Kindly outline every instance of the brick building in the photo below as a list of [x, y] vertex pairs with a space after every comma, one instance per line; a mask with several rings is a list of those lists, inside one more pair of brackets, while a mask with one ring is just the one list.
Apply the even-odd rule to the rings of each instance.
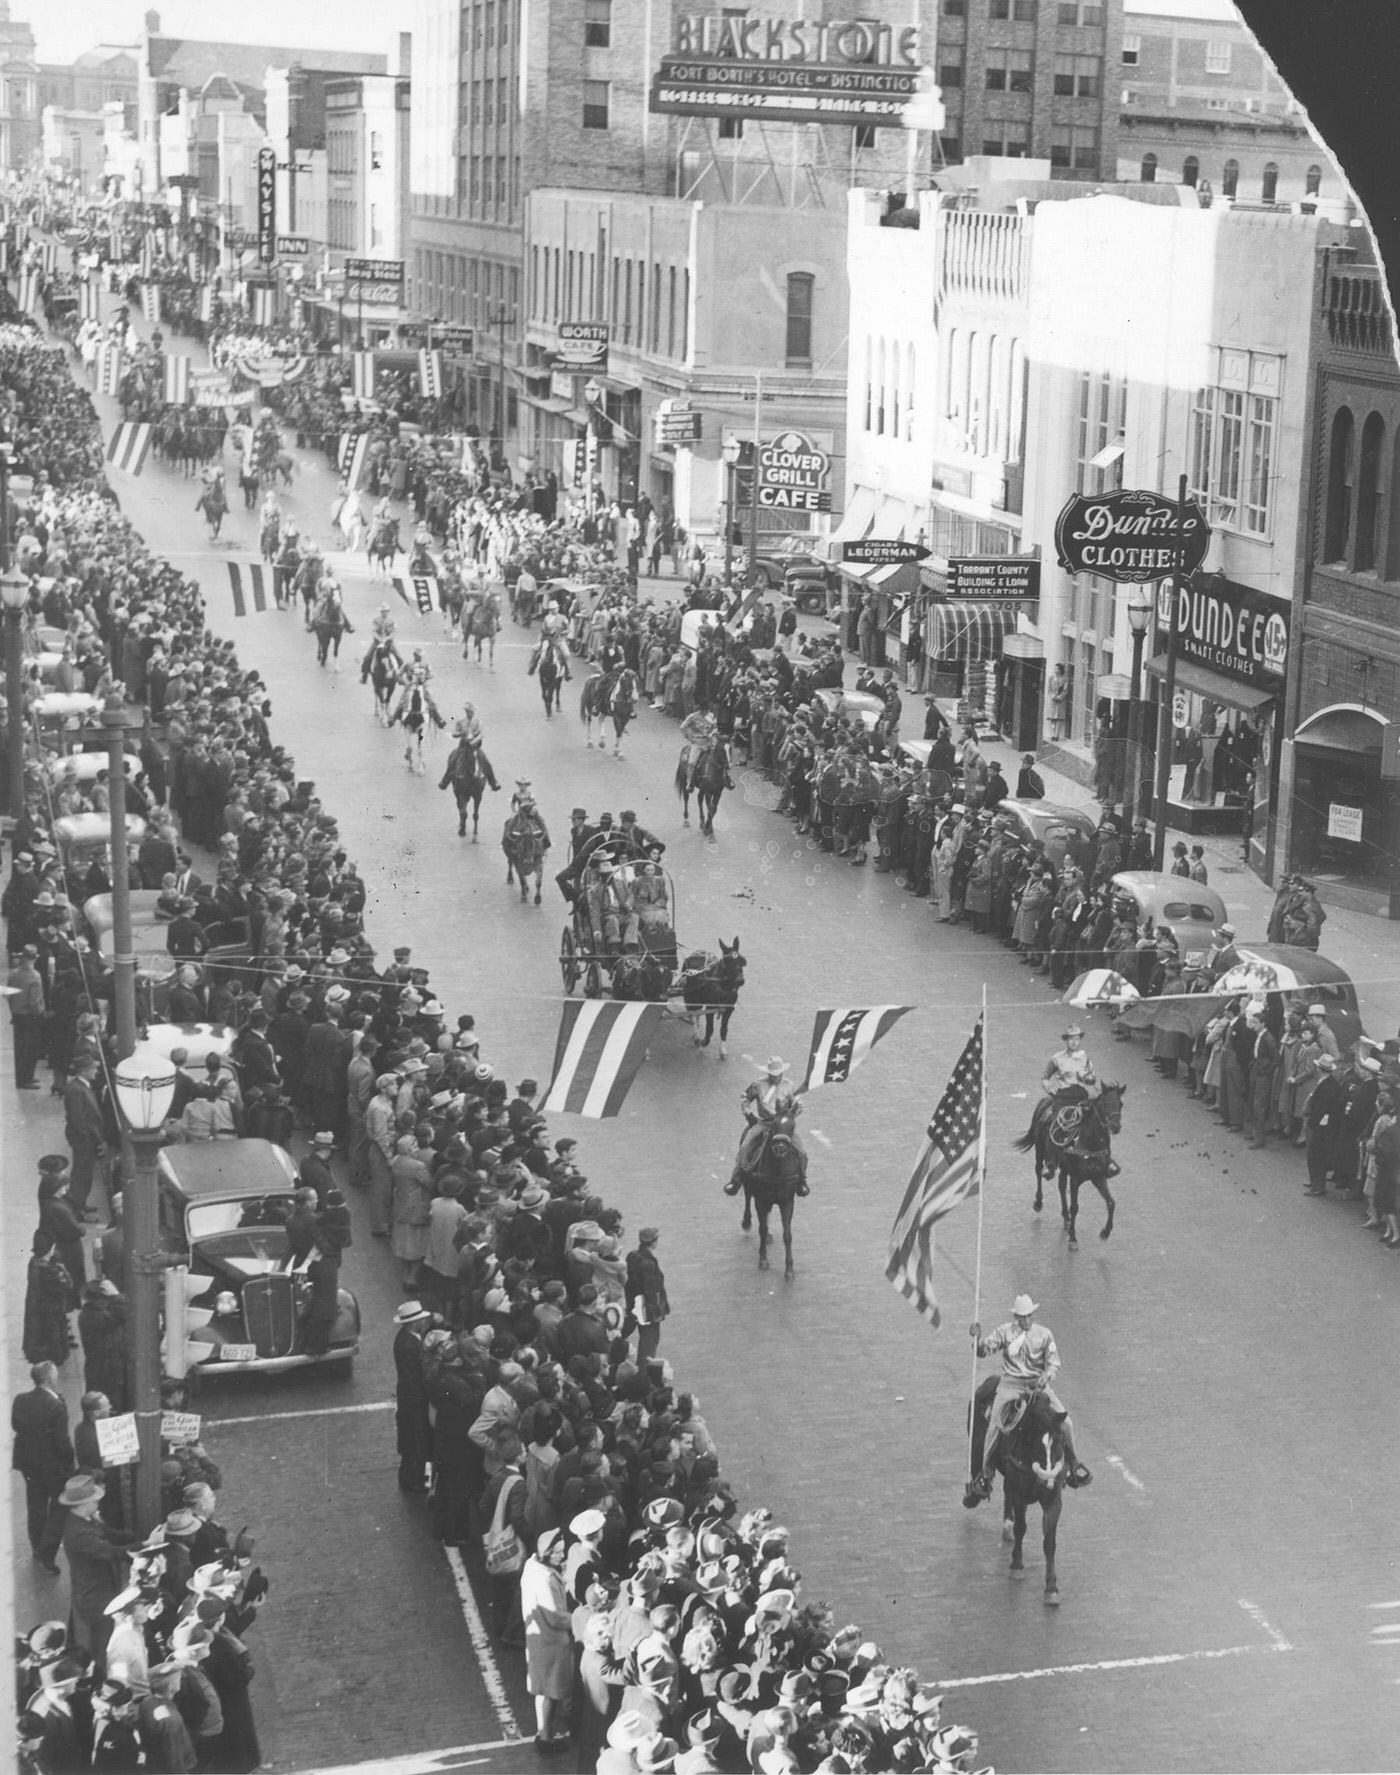
[[1306, 482], [1297, 588], [1299, 644], [1293, 651], [1290, 696], [1296, 719], [1284, 755], [1280, 858], [1316, 881], [1323, 899], [1400, 918], [1400, 595], [1400, 369], [1384, 282], [1365, 230], [1352, 229], [1345, 245], [1324, 248], [1316, 266]]

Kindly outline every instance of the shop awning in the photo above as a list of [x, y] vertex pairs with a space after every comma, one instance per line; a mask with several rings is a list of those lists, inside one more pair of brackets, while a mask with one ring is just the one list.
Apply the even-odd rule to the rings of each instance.
[[1302, 724], [1294, 733], [1295, 744], [1366, 755], [1378, 753], [1382, 746], [1384, 732], [1390, 724], [1380, 712], [1350, 706], [1338, 706], [1320, 711]]
[[[1176, 669], [1176, 684], [1231, 709], [1251, 712], [1275, 700], [1277, 693], [1273, 690], [1246, 684], [1190, 661], [1178, 661]], [[1158, 678], [1165, 678], [1167, 656], [1159, 655], [1147, 662], [1147, 673]]]
[[971, 661], [989, 660], [998, 657], [1002, 637], [1015, 630], [1016, 608], [987, 602], [954, 601], [929, 605], [927, 654], [933, 658], [955, 658]]
[[826, 540], [828, 559], [839, 561], [839, 546], [842, 542], [862, 539], [869, 533], [880, 496], [872, 489], [857, 487], [853, 493], [851, 499], [836, 528]]

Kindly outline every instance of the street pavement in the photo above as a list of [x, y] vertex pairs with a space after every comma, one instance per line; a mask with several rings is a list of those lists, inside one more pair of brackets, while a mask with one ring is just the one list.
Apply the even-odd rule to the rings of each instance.
[[[823, 855], [773, 811], [774, 787], [740, 768], [709, 843], [681, 825], [671, 783], [679, 740], [671, 722], [644, 710], [618, 758], [584, 747], [575, 680], [549, 721], [525, 668], [531, 637], [507, 623], [492, 673], [464, 663], [434, 617], [420, 618], [362, 573], [343, 575], [353, 623], [339, 670], [320, 669], [298, 613], [234, 614], [226, 562], [256, 557], [256, 514], [229, 513], [226, 550], [209, 551], [190, 485], [154, 464], [120, 491], [124, 507], [154, 544], [202, 582], [211, 624], [270, 685], [274, 731], [333, 812], [369, 886], [368, 926], [381, 955], [409, 940], [451, 1013], [473, 1012], [487, 1057], [509, 1078], [548, 1078], [563, 991], [557, 961], [565, 907], [550, 883], [541, 909], [506, 888], [498, 835], [513, 779], [529, 778], [560, 848], [572, 806], [635, 812], [667, 842], [683, 948], [741, 937], [749, 971], [726, 1062], [693, 1050], [684, 1023], [668, 1017], [617, 1120], [570, 1123], [587, 1173], [634, 1229], [655, 1222], [673, 1308], [661, 1349], [694, 1390], [745, 1507], [765, 1502], [790, 1529], [804, 1589], [947, 1692], [946, 1714], [980, 1730], [983, 1758], [1003, 1770], [1388, 1769], [1396, 1760], [1400, 1614], [1390, 1494], [1400, 1427], [1375, 1361], [1400, 1334], [1396, 1257], [1377, 1247], [1347, 1205], [1303, 1199], [1300, 1154], [1248, 1151], [1098, 1023], [1089, 1046], [1127, 1085], [1113, 1241], [1097, 1240], [1099, 1204], [1090, 1196], [1073, 1255], [1051, 1210], [1033, 1215], [1031, 1162], [1011, 1152], [1064, 1019], [1052, 993], [999, 947], [936, 921], [897, 881]], [[497, 1742], [530, 1712], [512, 1673], [494, 1701], [451, 1570], [394, 1484], [390, 1355], [395, 1266], [370, 1240], [360, 1200], [346, 1278], [365, 1306], [364, 1351], [349, 1384], [300, 1377], [203, 1388], [208, 1445], [225, 1470], [224, 1521], [255, 1526], [275, 1587], [255, 1633], [260, 1728], [277, 1768], [308, 1770]], [[1060, 1533], [1060, 1609], [1043, 1605], [1037, 1527], [1028, 1536], [1026, 1583], [1010, 1584], [995, 1511], [961, 1508], [972, 1363], [967, 1321], [1000, 1322], [1022, 1288], [1039, 1300], [1064, 1362], [1059, 1384], [1095, 1484], [1067, 1497]], [[796, 1215], [796, 1277], [761, 1271], [721, 1184], [733, 1162], [742, 1087], [771, 1052], [801, 1067], [817, 1007], [880, 1003], [916, 1006], [847, 1085], [811, 1096], [803, 1120], [814, 1192]], [[940, 1225], [936, 1268], [945, 1321], [935, 1333], [883, 1280], [887, 1236], [926, 1123], [986, 995], [990, 1161], [985, 1194]], [[388, 596], [404, 642], [425, 647], [444, 714], [474, 699], [505, 795], [486, 798], [479, 844], [457, 838], [450, 799], [435, 788], [447, 741], [430, 744], [427, 776], [409, 775], [398, 735], [378, 727], [356, 667], [375, 607]], [[33, 1157], [62, 1140], [57, 1105], [37, 1093], [7, 1107], [7, 1325], [16, 1335]], [[289, 507], [324, 542], [334, 479], [305, 454]], [[536, 1763], [527, 1747], [463, 1752], [444, 1761], [511, 1769]], [[1267, 889], [1212, 873], [1233, 913], [1268, 907]], [[42, 1597], [21, 1560], [19, 1621], [54, 1612]], [[1375, 975], [1395, 973], [1395, 939], [1377, 926]]]

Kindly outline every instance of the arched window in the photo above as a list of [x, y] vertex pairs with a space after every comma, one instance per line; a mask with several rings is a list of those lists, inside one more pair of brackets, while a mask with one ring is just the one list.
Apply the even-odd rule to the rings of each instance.
[[1023, 346], [1020, 339], [1013, 341], [1010, 357], [1007, 460], [1011, 462], [1021, 462], [1023, 455], [1024, 404], [1026, 375]]
[[1236, 196], [1240, 171], [1239, 164], [1235, 159], [1230, 159], [1225, 163], [1222, 181], [1222, 193], [1224, 197], [1232, 199]]
[[1157, 155], [1149, 152], [1142, 157], [1140, 173], [1141, 182], [1152, 183], [1156, 181], [1158, 162]]
[[1182, 183], [1193, 188], [1197, 185], [1199, 177], [1199, 162], [1197, 157], [1193, 155], [1184, 159], [1182, 174]]
[[999, 334], [993, 340], [991, 350], [988, 449], [992, 456], [1005, 460], [1007, 453], [1007, 431], [1009, 398], [1008, 375], [1008, 342]]
[[1261, 194], [1263, 202], [1270, 203], [1276, 201], [1279, 172], [1278, 164], [1269, 161], [1264, 167]]
[[1356, 523], [1353, 550], [1353, 571], [1370, 573], [1375, 568], [1377, 553], [1377, 533], [1380, 498], [1380, 477], [1385, 428], [1381, 415], [1373, 411], [1368, 416], [1362, 428], [1356, 496]]
[[966, 426], [968, 435], [968, 448], [976, 455], [985, 455], [987, 446], [987, 424], [990, 342], [988, 334], [978, 333], [973, 336], [971, 345]]
[[911, 344], [906, 347], [905, 360], [905, 441], [913, 442], [914, 424], [916, 356], [914, 346]]
[[1345, 559], [1347, 540], [1350, 528], [1353, 469], [1354, 423], [1350, 409], [1341, 406], [1334, 417], [1331, 432], [1322, 560], [1332, 562]]
[[1319, 194], [1322, 175], [1322, 170], [1319, 165], [1313, 164], [1307, 170], [1305, 178], [1305, 196], [1315, 196]]
[[1393, 449], [1390, 480], [1388, 511], [1385, 568], [1384, 576], [1387, 582], [1400, 581], [1400, 449]]

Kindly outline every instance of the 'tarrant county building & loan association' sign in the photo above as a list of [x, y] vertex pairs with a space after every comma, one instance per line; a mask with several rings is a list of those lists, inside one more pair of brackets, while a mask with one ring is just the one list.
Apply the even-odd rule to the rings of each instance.
[[677, 17], [674, 45], [653, 82], [649, 108], [660, 113], [760, 118], [786, 122], [899, 123], [905, 106], [919, 89], [919, 28], [863, 19], [804, 20], [688, 13]]

